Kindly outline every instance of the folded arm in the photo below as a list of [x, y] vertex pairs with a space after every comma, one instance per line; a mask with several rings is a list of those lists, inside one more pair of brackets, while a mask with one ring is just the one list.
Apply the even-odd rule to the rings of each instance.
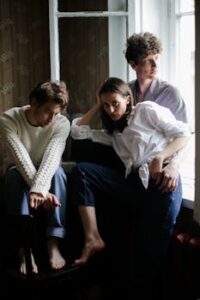
[[[178, 137], [168, 144], [166, 148], [162, 151], [153, 159], [149, 165], [150, 175], [151, 178], [155, 179], [156, 183], [157, 185], [158, 183], [159, 189], [163, 192], [167, 192], [174, 191], [176, 188], [178, 184], [179, 174], [179, 167], [184, 154], [186, 150], [189, 139], [189, 137]], [[165, 165], [164, 166], [164, 161], [172, 155], [174, 155], [170, 162]]]

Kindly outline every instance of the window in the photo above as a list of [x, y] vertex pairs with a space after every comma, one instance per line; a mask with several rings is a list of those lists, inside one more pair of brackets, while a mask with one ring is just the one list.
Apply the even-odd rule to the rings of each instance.
[[[186, 103], [188, 115], [188, 118], [192, 132], [194, 132], [195, 128], [195, 108], [194, 89], [195, 71], [194, 67], [195, 49], [195, 37], [194, 14], [194, 0], [177, 0], [172, 2], [174, 2], [175, 34], [175, 45], [176, 51], [172, 54], [174, 62], [176, 62], [175, 69], [174, 78], [175, 84], [181, 92]], [[183, 199], [194, 200], [194, 182], [195, 172], [194, 168], [195, 164], [195, 133], [193, 135], [188, 148], [189, 150], [185, 160], [182, 164], [181, 168], [181, 172], [183, 184]], [[189, 204], [189, 202], [185, 201], [185, 205]], [[172, 64], [173, 69], [174, 64]], [[173, 13], [173, 6], [172, 11]], [[191, 200], [190, 205], [191, 207]]]
[[128, 78], [128, 67], [123, 52], [128, 34], [130, 15], [128, 12], [131, 6], [132, 0], [105, 0], [97, 1], [89, 0], [85, 1], [77, 0], [76, 1], [70, 0], [65, 1], [61, 0], [49, 0], [50, 18], [51, 78], [56, 79], [62, 78], [67, 82], [70, 92], [70, 96], [72, 100], [69, 104], [68, 111], [70, 115], [81, 112], [82, 113], [88, 109], [94, 101], [95, 92], [101, 81], [110, 76], [122, 77], [126, 82]]
[[[137, 31], [149, 31], [155, 34], [161, 39], [163, 47], [163, 52], [161, 56], [160, 77], [165, 80], [178, 87], [186, 103], [191, 130], [194, 132], [195, 124], [195, 113], [194, 84], [195, 74], [194, 70], [195, 44], [194, 8], [194, 0], [165, 0], [161, 1], [157, 0], [144, 0], [139, 2], [140, 4], [140, 17], [141, 19], [139, 27], [137, 27]], [[181, 164], [181, 174], [183, 185], [183, 191], [184, 205], [192, 208], [194, 199], [195, 167], [195, 134], [193, 134], [189, 147], [188, 155], [185, 160]], [[134, 0], [137, 4], [138, 0]]]
[[[52, 79], [58, 79], [61, 77], [69, 84], [69, 88], [71, 92], [70, 113], [78, 113], [88, 109], [94, 101], [93, 95], [95, 95], [96, 88], [103, 79], [109, 76], [116, 76], [128, 81], [134, 78], [135, 74], [127, 64], [123, 52], [126, 42], [126, 38], [135, 32], [144, 31], [151, 31], [161, 39], [163, 46], [163, 52], [161, 59], [160, 77], [170, 82], [179, 88], [187, 106], [189, 121], [193, 132], [195, 124], [194, 97], [194, 55], [195, 51], [194, 24], [194, 0], [105, 0], [97, 1], [89, 0], [85, 1], [77, 0], [49, 0], [50, 15], [51, 72]], [[190, 200], [194, 200], [194, 157], [195, 139], [193, 135], [189, 149], [188, 157], [182, 165], [181, 172], [183, 183], [183, 198]], [[185, 201], [185, 204], [191, 205], [192, 201]]]

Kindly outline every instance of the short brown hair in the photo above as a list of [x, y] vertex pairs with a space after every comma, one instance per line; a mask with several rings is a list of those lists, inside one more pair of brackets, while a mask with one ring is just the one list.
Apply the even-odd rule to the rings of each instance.
[[143, 58], [142, 59], [151, 54], [160, 54], [162, 51], [162, 47], [161, 42], [156, 36], [149, 32], [146, 32], [142, 33], [136, 33], [131, 36], [127, 39], [127, 47], [125, 52], [125, 56], [128, 63], [130, 63], [130, 61], [132, 61], [136, 64], [138, 64], [139, 60], [139, 59]]
[[60, 104], [61, 108], [63, 109], [67, 107], [69, 98], [68, 91], [66, 85], [64, 81], [45, 81], [47, 82], [43, 82], [39, 83], [34, 87], [29, 96], [30, 101], [34, 98], [40, 106], [41, 105], [47, 102], [54, 102]]

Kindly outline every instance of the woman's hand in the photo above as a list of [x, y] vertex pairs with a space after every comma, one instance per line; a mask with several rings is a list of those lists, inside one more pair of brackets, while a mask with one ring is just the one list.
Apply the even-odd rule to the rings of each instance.
[[178, 169], [174, 164], [170, 163], [163, 168], [162, 176], [162, 180], [159, 186], [159, 189], [163, 192], [170, 192], [175, 191], [178, 185], [179, 176], [180, 174]]
[[96, 104], [100, 106], [99, 107], [101, 106], [100, 93], [99, 95], [100, 88], [101, 87], [99, 87], [96, 92]]
[[99, 106], [99, 108], [102, 104], [100, 98], [100, 92], [102, 87], [105, 83], [107, 80], [107, 79], [103, 81], [99, 86], [96, 91], [96, 102]]
[[149, 163], [149, 168], [150, 178], [151, 178], [156, 181], [154, 182], [158, 185], [159, 185], [162, 179], [163, 173], [162, 175], [163, 171], [163, 157], [162, 155], [158, 155], [156, 156], [155, 156], [153, 160]]
[[150, 162], [149, 166], [150, 178], [154, 179], [156, 184], [158, 185], [159, 190], [163, 192], [163, 193], [168, 192], [174, 192], [178, 184], [179, 174], [179, 172], [175, 165], [171, 164], [173, 163], [168, 163], [164, 168], [163, 165], [163, 157], [159, 155], [158, 155]]

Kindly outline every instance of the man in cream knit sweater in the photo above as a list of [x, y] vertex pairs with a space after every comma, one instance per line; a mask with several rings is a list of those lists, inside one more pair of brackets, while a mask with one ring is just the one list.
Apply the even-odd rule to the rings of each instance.
[[[60, 112], [67, 107], [68, 101], [68, 92], [64, 82], [53, 82], [49, 81], [38, 84], [31, 92], [29, 97], [30, 101], [30, 105], [12, 108], [4, 112], [0, 117], [0, 132], [5, 143], [8, 149], [7, 154], [7, 159], [5, 158], [8, 163], [5, 173], [6, 197], [5, 205], [6, 209], [6, 213], [11, 214], [26, 215], [31, 213], [39, 207], [44, 207], [46, 216], [46, 224], [47, 246], [49, 258], [49, 262], [52, 269], [61, 269], [65, 264], [65, 260], [59, 250], [59, 239], [65, 237], [65, 214], [67, 193], [66, 188], [67, 180], [66, 175], [60, 164], [65, 145], [70, 129], [70, 125], [69, 120]], [[26, 273], [26, 269], [23, 252], [21, 248], [21, 260], [20, 269], [21, 273]], [[32, 262], [33, 272], [38, 273], [38, 269], [32, 253]]]

